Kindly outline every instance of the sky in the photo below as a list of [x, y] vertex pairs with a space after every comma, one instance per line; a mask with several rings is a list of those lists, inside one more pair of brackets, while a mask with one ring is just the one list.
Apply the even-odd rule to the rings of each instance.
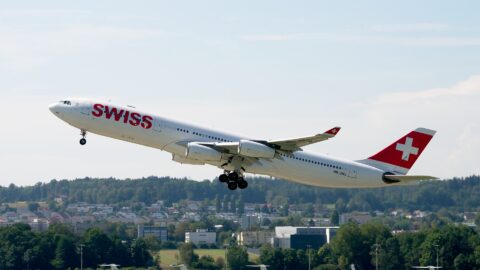
[[86, 177], [138, 178], [154, 175], [191, 178], [197, 180], [212, 179], [221, 173], [219, 169], [207, 166], [181, 165], [171, 161], [171, 154], [159, 150], [89, 134], [87, 146], [79, 146], [79, 131], [56, 118], [48, 109], [48, 105], [66, 97], [86, 97], [133, 105], [148, 112], [259, 139], [282, 139], [313, 135], [335, 126], [343, 127], [336, 138], [304, 148], [310, 151], [356, 160], [368, 157], [419, 126], [437, 130], [436, 135], [410, 172], [447, 178], [480, 174], [480, 21], [478, 1], [136, 1], [106, 1], [3, 1], [0, 5], [0, 112], [2, 123], [0, 130], [0, 185], [31, 185], [56, 179], [72, 179]]

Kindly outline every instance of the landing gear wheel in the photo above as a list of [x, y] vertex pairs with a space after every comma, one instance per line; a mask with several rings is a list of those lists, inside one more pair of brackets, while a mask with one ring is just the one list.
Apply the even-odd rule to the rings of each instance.
[[233, 172], [229, 174], [228, 177], [229, 180], [232, 181], [236, 182], [238, 179], [239, 178], [238, 173], [234, 172]]
[[219, 177], [219, 181], [223, 183], [228, 181], [229, 180], [228, 175], [224, 174], [221, 174]]
[[238, 188], [243, 189], [244, 189], [248, 187], [248, 182], [241, 178], [238, 182]]
[[236, 190], [237, 188], [237, 182], [231, 181], [232, 182], [228, 182], [228, 189], [232, 190]]
[[85, 138], [87, 133], [85, 130], [81, 129], [81, 133], [80, 134], [82, 137], [81, 141], [80, 139], [80, 144], [83, 145], [85, 145], [87, 141], [86, 140]]

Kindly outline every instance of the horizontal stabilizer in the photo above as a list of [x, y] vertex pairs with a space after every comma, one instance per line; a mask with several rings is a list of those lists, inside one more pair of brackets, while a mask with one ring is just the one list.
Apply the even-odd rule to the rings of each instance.
[[399, 182], [406, 183], [411, 183], [419, 181], [430, 180], [438, 180], [439, 178], [431, 176], [419, 175], [385, 175], [383, 176], [385, 180], [391, 181], [391, 183], [401, 183]]

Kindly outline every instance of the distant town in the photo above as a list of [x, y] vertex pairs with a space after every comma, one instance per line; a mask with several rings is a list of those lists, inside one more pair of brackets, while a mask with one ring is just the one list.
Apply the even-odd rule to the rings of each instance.
[[[315, 259], [312, 263], [320, 269], [343, 269], [342, 265], [361, 263], [373, 266], [371, 262], [359, 262], [355, 256], [345, 261], [337, 253], [325, 254], [326, 248], [333, 249], [338, 248], [338, 241], [347, 241], [344, 230], [362, 230], [371, 226], [380, 231], [387, 229], [388, 236], [402, 245], [401, 239], [407, 235], [424, 238], [439, 229], [453, 226], [466, 229], [478, 236], [477, 229], [480, 219], [479, 205], [456, 206], [459, 193], [480, 191], [480, 180], [477, 176], [472, 178], [451, 180], [437, 185], [428, 183], [417, 188], [417, 192], [427, 190], [445, 195], [441, 202], [450, 201], [451, 207], [436, 207], [433, 203], [437, 195], [433, 193], [424, 198], [415, 193], [408, 195], [432, 204], [418, 204], [418, 208], [409, 204], [403, 208], [401, 202], [386, 209], [376, 209], [368, 206], [368, 200], [379, 200], [376, 196], [385, 196], [384, 190], [348, 191], [340, 195], [335, 201], [329, 202], [327, 193], [338, 190], [321, 190], [327, 195], [317, 198], [313, 197], [301, 186], [277, 180], [257, 179], [260, 186], [256, 196], [271, 199], [253, 203], [254, 197], [242, 192], [228, 193], [223, 190], [216, 192], [216, 181], [195, 182], [183, 179], [103, 180], [84, 179], [40, 184], [35, 187], [11, 187], [0, 188], [2, 199], [0, 206], [0, 239], [2, 228], [8, 228], [17, 224], [27, 224], [33, 232], [41, 234], [59, 230], [58, 225], [66, 226], [71, 233], [80, 237], [77, 246], [85, 242], [81, 237], [92, 233], [92, 229], [99, 229], [113, 239], [117, 237], [125, 243], [133, 245], [136, 239], [146, 239], [145, 246], [152, 255], [143, 266], [170, 269], [171, 265], [183, 264], [193, 269], [223, 269], [228, 262], [228, 252], [219, 253], [215, 250], [229, 250], [235, 247], [242, 247], [247, 257], [247, 262], [260, 264], [277, 263], [279, 267], [285, 267], [287, 250], [302, 250]], [[153, 191], [143, 189], [153, 184], [168, 186], [172, 189], [183, 187], [177, 193], [151, 202]], [[404, 257], [398, 258], [398, 265], [411, 266], [434, 262], [432, 256]], [[206, 187], [214, 191], [202, 200], [189, 199], [191, 192]], [[276, 262], [268, 256], [270, 250], [282, 250], [282, 263]], [[391, 197], [403, 197], [408, 189], [386, 190]], [[187, 248], [207, 253], [199, 258], [184, 255]], [[136, 198], [129, 201], [111, 199], [123, 196], [122, 192], [131, 194]], [[443, 250], [442, 264], [450, 263], [453, 268], [455, 258], [446, 259], [447, 250]], [[100, 192], [88, 194], [105, 185], [110, 187], [110, 195]], [[18, 200], [14, 197], [25, 198], [27, 194], [39, 200]], [[94, 202], [109, 196], [112, 203]], [[72, 194], [89, 198], [83, 201], [72, 198]], [[456, 187], [451, 193], [445, 193], [448, 184]], [[292, 197], [289, 193], [303, 194], [304, 198]], [[276, 194], [277, 190], [284, 190], [286, 184], [289, 191]], [[384, 240], [374, 239], [369, 241], [388, 243]], [[419, 244], [419, 248], [426, 253], [426, 248]], [[115, 260], [100, 263], [117, 263]], [[367, 252], [372, 259], [375, 254]], [[308, 198], [316, 198], [311, 203]], [[237, 269], [232, 267], [233, 260], [228, 268]], [[78, 260], [71, 264], [78, 265]]]

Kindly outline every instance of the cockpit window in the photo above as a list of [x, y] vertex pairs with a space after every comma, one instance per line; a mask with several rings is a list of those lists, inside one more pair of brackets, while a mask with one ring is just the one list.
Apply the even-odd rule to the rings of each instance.
[[59, 102], [62, 103], [66, 105], [71, 105], [71, 102], [67, 100], [63, 100]]

